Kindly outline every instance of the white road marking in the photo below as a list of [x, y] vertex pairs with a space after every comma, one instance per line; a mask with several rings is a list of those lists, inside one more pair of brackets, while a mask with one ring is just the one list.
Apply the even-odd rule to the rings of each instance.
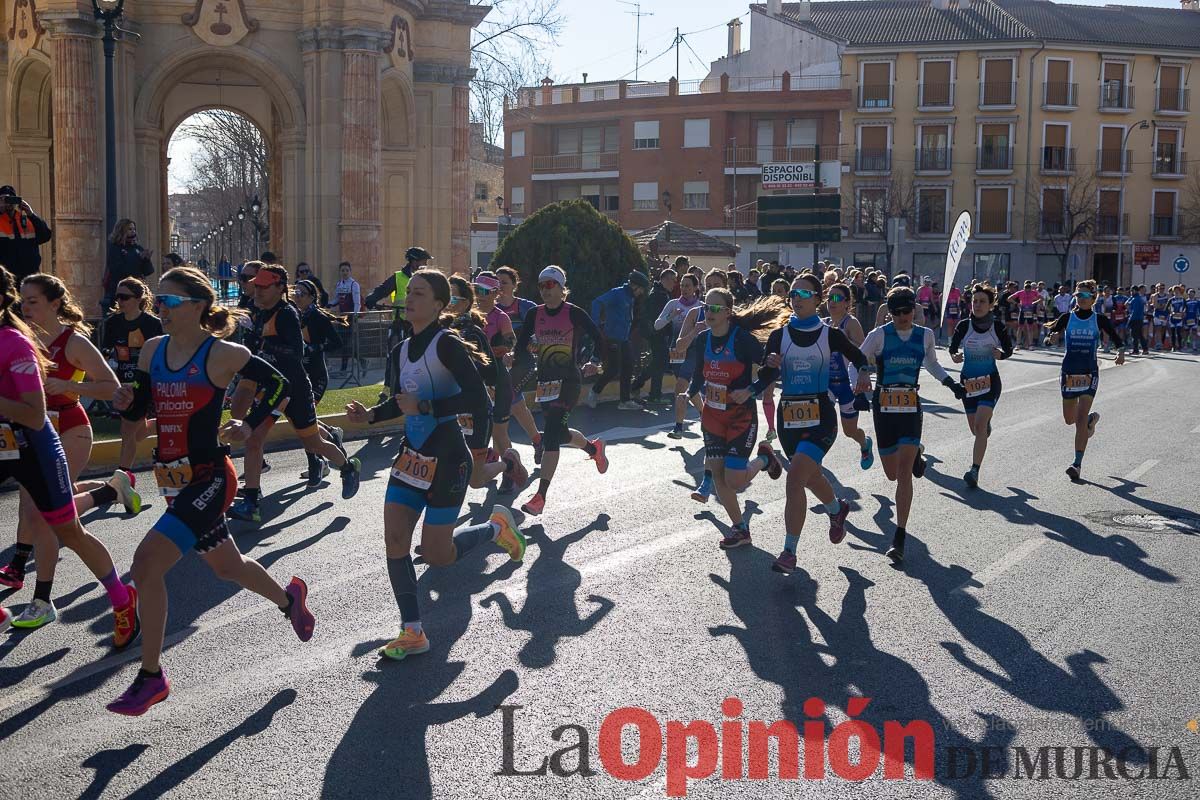
[[1200, 425], [1199, 425], [1190, 432], [1193, 434], [1200, 434]]
[[982, 588], [1047, 543], [1046, 537], [1026, 540], [1012, 549], [1004, 556], [973, 575], [970, 580], [953, 590], [952, 594], [962, 593], [971, 588]]
[[1136, 481], [1160, 462], [1156, 459], [1151, 459], [1144, 462], [1123, 478], [1127, 481]]

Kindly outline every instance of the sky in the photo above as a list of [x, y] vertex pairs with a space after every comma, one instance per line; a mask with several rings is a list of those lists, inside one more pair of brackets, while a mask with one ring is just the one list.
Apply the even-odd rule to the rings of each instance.
[[[561, 82], [581, 82], [583, 72], [587, 72], [589, 83], [636, 76], [641, 80], [664, 81], [676, 74], [676, 56], [673, 44], [677, 25], [684, 40], [678, 47], [680, 80], [698, 79], [707, 75], [711, 61], [724, 55], [727, 47], [727, 23], [739, 14], [743, 23], [742, 39], [744, 48], [749, 45], [750, 19], [747, 3], [722, 3], [709, 0], [643, 0], [640, 6], [641, 16], [640, 49], [635, 45], [638, 8], [631, 2], [616, 0], [559, 0], [559, 9], [567, 20], [554, 48], [548, 54], [554, 78]], [[170, 142], [168, 154], [171, 159], [168, 180], [171, 192], [182, 191], [189, 175], [190, 156], [196, 149], [195, 144], [178, 136]], [[1124, 4], [1177, 8], [1179, 0], [1124, 0]], [[1074, 4], [1103, 6], [1106, 0], [1073, 0]], [[638, 48], [641, 52], [639, 65], [636, 59]]]

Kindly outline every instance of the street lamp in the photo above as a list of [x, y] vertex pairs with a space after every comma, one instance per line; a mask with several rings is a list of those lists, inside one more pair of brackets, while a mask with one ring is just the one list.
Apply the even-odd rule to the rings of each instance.
[[105, 61], [105, 133], [106, 155], [106, 233], [111, 232], [115, 225], [117, 213], [115, 118], [114, 62], [115, 48], [114, 32], [117, 21], [122, 14], [125, 0], [92, 0], [93, 9], [95, 18], [102, 21], [104, 30], [102, 41]]
[[238, 246], [243, 263], [245, 261], [244, 244], [244, 226], [243, 222], [246, 214], [244, 207], [239, 206], [237, 212], [238, 228], [239, 232], [238, 239]]
[[1146, 130], [1150, 128], [1150, 121], [1142, 120], [1129, 127], [1123, 138], [1120, 154], [1122, 160], [1121, 181], [1121, 196], [1118, 218], [1118, 266], [1116, 278], [1116, 282], [1119, 286], [1123, 280], [1123, 234], [1125, 191], [1125, 178], [1128, 166], [1124, 163], [1127, 141], [1134, 130]]

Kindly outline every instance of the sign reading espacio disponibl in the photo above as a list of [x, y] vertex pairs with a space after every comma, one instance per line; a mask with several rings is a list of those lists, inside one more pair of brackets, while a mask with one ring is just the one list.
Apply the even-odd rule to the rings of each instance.
[[779, 162], [762, 164], [762, 190], [775, 190], [813, 188], [816, 184], [817, 177], [816, 164], [812, 162], [796, 163]]

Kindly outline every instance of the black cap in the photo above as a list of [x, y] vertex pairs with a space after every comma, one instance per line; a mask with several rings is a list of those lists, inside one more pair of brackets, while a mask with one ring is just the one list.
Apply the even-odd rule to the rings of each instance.
[[412, 261], [427, 260], [432, 258], [431, 254], [423, 248], [415, 245], [407, 250], [405, 256], [407, 261]]
[[13, 196], [18, 195], [14, 187], [10, 185], [4, 185], [0, 187], [0, 196]]
[[630, 272], [628, 279], [630, 284], [644, 288], [649, 288], [649, 279], [644, 273], [635, 270]]

